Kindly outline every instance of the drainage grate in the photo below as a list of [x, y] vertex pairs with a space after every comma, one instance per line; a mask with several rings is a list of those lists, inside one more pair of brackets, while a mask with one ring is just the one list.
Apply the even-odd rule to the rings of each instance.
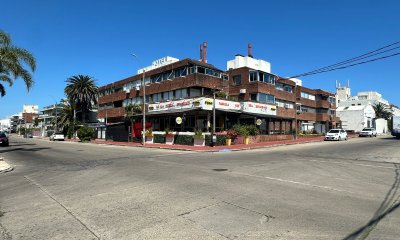
[[226, 171], [229, 169], [225, 169], [219, 168], [221, 169], [211, 169], [214, 171], [221, 172]]

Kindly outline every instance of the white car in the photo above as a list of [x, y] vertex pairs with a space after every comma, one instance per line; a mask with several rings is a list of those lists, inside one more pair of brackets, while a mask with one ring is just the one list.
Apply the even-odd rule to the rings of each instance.
[[359, 137], [365, 137], [363, 136], [368, 137], [366, 136], [373, 137], [373, 136], [376, 137], [377, 135], [377, 133], [375, 129], [373, 128], [365, 128], [359, 133]]
[[58, 140], [60, 141], [64, 141], [64, 134], [60, 133], [54, 133], [50, 136], [49, 140], [50, 138], [50, 141], [54, 141]]
[[326, 133], [324, 140], [338, 140], [336, 141], [346, 140], [348, 139], [347, 132], [345, 130], [341, 129], [332, 129]]

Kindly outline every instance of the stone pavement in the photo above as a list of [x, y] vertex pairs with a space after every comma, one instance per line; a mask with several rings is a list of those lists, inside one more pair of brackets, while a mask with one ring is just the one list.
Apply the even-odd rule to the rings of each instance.
[[144, 147], [141, 143], [131, 142], [122, 142], [99, 140], [94, 140], [90, 143], [99, 144], [116, 145], [120, 146], [143, 147], [151, 148], [170, 149], [175, 150], [194, 151], [207, 152], [230, 151], [236, 151], [254, 149], [284, 145], [299, 144], [303, 143], [316, 142], [323, 141], [324, 137], [322, 135], [317, 137], [313, 137], [301, 138], [294, 140], [286, 140], [263, 142], [246, 145], [244, 144], [234, 144], [230, 146], [217, 146], [213, 147], [209, 146], [199, 146], [177, 145], [179, 144], [170, 145], [155, 143], [154, 144], [146, 143]]

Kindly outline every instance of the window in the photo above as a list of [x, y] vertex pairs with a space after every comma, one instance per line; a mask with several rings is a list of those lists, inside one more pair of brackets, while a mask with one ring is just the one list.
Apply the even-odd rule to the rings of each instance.
[[[275, 103], [275, 97], [272, 95], [262, 93], [258, 93], [257, 95], [257, 99], [256, 101], [268, 103]], [[255, 97], [251, 96], [252, 100], [253, 100], [253, 98]]]
[[241, 85], [241, 75], [237, 75], [233, 76], [233, 81], [234, 85]]
[[190, 93], [189, 91], [190, 97], [194, 97], [201, 96], [201, 90], [196, 88], [190, 88]]
[[262, 81], [269, 84], [275, 84], [275, 76], [267, 73], [263, 73], [263, 75], [262, 73], [263, 77]]
[[197, 67], [197, 73], [205, 74], [205, 68], [203, 67]]
[[303, 92], [301, 92], [301, 97], [304, 98], [311, 100], [315, 100], [315, 95], [309, 93]]
[[258, 72], [257, 71], [253, 71], [249, 73], [249, 78], [250, 82], [257, 81], [258, 81]]
[[291, 86], [285, 85], [284, 90], [291, 93], [293, 92], [293, 88]]
[[185, 88], [186, 89], [181, 89], [175, 90], [175, 98], [180, 99], [182, 98], [186, 98], [187, 96], [187, 89]]
[[276, 83], [276, 84], [275, 86], [277, 90], [282, 90], [283, 92], [284, 88], [284, 84], [280, 83]]

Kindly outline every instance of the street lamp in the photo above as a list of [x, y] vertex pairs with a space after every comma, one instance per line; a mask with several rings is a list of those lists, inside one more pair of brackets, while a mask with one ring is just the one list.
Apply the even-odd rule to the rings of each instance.
[[299, 138], [298, 137], [298, 125], [297, 121], [298, 121], [297, 115], [300, 113], [297, 108], [299, 106], [301, 109], [301, 104], [299, 103], [295, 103], [295, 139]]
[[143, 111], [142, 109], [143, 116], [142, 114], [143, 118], [142, 120], [143, 124], [142, 140], [142, 144], [144, 147], [145, 143], [145, 126], [146, 114], [145, 116], [146, 110], [145, 106], [146, 102], [146, 97], [145, 86], [146, 88], [145, 81], [145, 69], [143, 69], [143, 76], [142, 80], [143, 92]]
[[[146, 101], [146, 97], [145, 86], [146, 88], [145, 81], [145, 69], [143, 69], [142, 88], [143, 86], [143, 101], [142, 118], [142, 125], [143, 123], [142, 129], [143, 127], [142, 134], [142, 144], [144, 147], [145, 143], [145, 127], [146, 115], [145, 111], [146, 111], [145, 107]], [[137, 59], [138, 59], [138, 56], [135, 54], [129, 54]]]
[[213, 91], [213, 105], [212, 110], [213, 114], [213, 118], [212, 135], [212, 146], [214, 147], [216, 144], [215, 126], [216, 122], [215, 105], [216, 97], [215, 88]]

